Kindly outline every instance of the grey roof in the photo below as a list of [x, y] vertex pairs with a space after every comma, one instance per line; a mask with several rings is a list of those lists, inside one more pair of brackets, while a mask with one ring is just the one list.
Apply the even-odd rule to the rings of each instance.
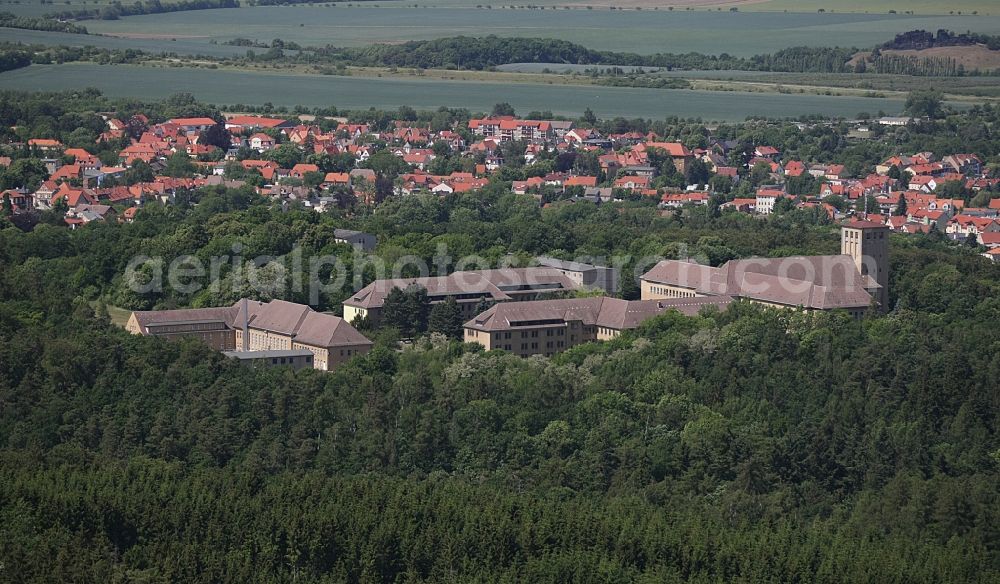
[[82, 204], [76, 206], [77, 212], [91, 212], [96, 215], [101, 216], [114, 211], [111, 206], [100, 204]]
[[579, 272], [586, 272], [598, 269], [608, 269], [603, 267], [597, 266], [590, 264], [579, 262], [563, 260], [546, 256], [539, 256], [536, 259], [541, 266], [555, 268], [568, 271]]
[[868, 307], [873, 299], [865, 287], [872, 288], [858, 270], [853, 258], [847, 255], [829, 255], [825, 256], [796, 256], [781, 258], [754, 258], [730, 261], [718, 268], [688, 262], [669, 260], [661, 261], [641, 278], [647, 281], [692, 289], [701, 294], [728, 295], [777, 304], [817, 309]]
[[727, 307], [733, 300], [729, 295], [708, 297], [683, 298], [664, 300], [644, 300], [630, 301], [608, 297], [545, 300], [503, 303], [497, 304], [465, 323], [464, 327], [484, 331], [503, 331], [528, 323], [535, 327], [548, 325], [560, 326], [569, 321], [579, 321], [586, 325], [593, 325], [620, 330], [636, 328], [646, 320], [670, 310], [676, 310], [688, 316], [696, 315], [705, 306]]
[[267, 303], [247, 299], [245, 314], [242, 300], [229, 307], [134, 312], [143, 334], [150, 334], [149, 327], [153, 327], [173, 324], [218, 323], [230, 329], [241, 329], [246, 321], [249, 327], [292, 337], [293, 342], [319, 347], [370, 345], [374, 344], [340, 317], [314, 311], [308, 306], [280, 300], [273, 300]]
[[412, 285], [423, 287], [430, 296], [456, 295], [463, 294], [484, 296], [494, 301], [502, 301], [511, 299], [511, 293], [551, 290], [561, 290], [576, 289], [578, 285], [558, 269], [543, 267], [530, 267], [456, 272], [446, 276], [387, 279], [373, 282], [347, 299], [343, 304], [360, 308], [380, 308], [393, 288], [405, 289]]
[[235, 313], [234, 307], [221, 307], [217, 308], [185, 309], [154, 311], [134, 311], [133, 313], [143, 334], [150, 334], [148, 328], [167, 325], [202, 323], [220, 323], [229, 326]]

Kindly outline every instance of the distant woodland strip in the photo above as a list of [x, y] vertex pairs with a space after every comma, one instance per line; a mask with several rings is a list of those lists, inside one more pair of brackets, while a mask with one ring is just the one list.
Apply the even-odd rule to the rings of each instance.
[[89, 33], [85, 27], [68, 22], [47, 18], [37, 18], [17, 16], [9, 12], [0, 12], [0, 27], [43, 31], [58, 32], [81, 34]]
[[229, 8], [238, 8], [240, 5], [238, 0], [181, 0], [174, 2], [163, 3], [158, 0], [147, 0], [143, 2], [136, 2], [132, 4], [123, 4], [117, 1], [97, 9], [71, 10], [48, 14], [47, 18], [61, 20], [91, 20], [95, 19], [108, 20], [116, 20], [121, 17], [175, 12], [184, 11]]
[[936, 34], [922, 30], [916, 30], [897, 35], [894, 40], [884, 44], [879, 48], [895, 50], [920, 50], [939, 47], [962, 46], [984, 45], [991, 50], [1000, 50], [1000, 36], [993, 36], [968, 32], [957, 34], [941, 28]]
[[862, 73], [872, 68], [878, 72], [933, 76], [969, 74], [995, 74], [995, 71], [963, 71], [953, 59], [881, 56], [871, 63], [851, 61], [860, 50], [856, 48], [829, 47], [793, 47], [770, 54], [740, 57], [724, 53], [719, 55], [661, 53], [650, 55], [595, 50], [564, 40], [531, 38], [471, 37], [460, 36], [433, 40], [413, 41], [396, 45], [378, 44], [365, 47], [306, 47], [293, 58], [273, 49], [279, 45], [271, 44], [272, 52], [253, 56], [258, 60], [291, 59], [296, 62], [390, 67], [487, 70], [500, 65], [515, 63], [545, 63], [608, 66], [627, 66], [685, 70], [732, 70], [809, 73]]

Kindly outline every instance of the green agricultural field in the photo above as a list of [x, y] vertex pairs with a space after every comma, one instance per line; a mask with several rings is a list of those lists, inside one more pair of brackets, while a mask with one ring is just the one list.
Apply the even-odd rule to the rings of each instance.
[[207, 55], [215, 57], [224, 57], [246, 54], [246, 48], [223, 45], [217, 45], [186, 39], [127, 39], [95, 35], [82, 35], [56, 32], [16, 29], [0, 27], [0, 42], [18, 42], [45, 45], [63, 45], [76, 47], [89, 46], [112, 49], [136, 49], [156, 53], [166, 52], [182, 55]]
[[695, 51], [712, 54], [752, 55], [801, 45], [870, 47], [891, 39], [895, 34], [919, 28], [1000, 33], [1000, 16], [955, 16], [927, 17], [883, 14], [751, 13], [692, 11], [529, 10], [457, 8], [428, 8], [338, 5], [261, 7], [196, 11], [129, 17], [114, 21], [89, 21], [85, 23], [92, 32], [145, 37], [151, 35], [195, 41], [222, 41], [239, 36], [268, 41], [277, 38], [312, 45], [352, 46], [459, 35], [496, 35], [563, 38], [596, 49], [643, 53]]
[[218, 104], [262, 104], [269, 102], [277, 106], [334, 106], [353, 109], [373, 107], [386, 108], [408, 105], [421, 109], [431, 109], [439, 106], [466, 107], [475, 111], [488, 111], [497, 102], [508, 101], [519, 111], [548, 110], [567, 115], [581, 115], [587, 107], [603, 118], [615, 116], [661, 118], [672, 115], [727, 121], [741, 120], [748, 116], [794, 117], [812, 114], [849, 117], [863, 111], [897, 113], [902, 110], [902, 101], [871, 98], [605, 87], [491, 83], [389, 78], [358, 78], [314, 75], [297, 75], [182, 68], [162, 68], [81, 64], [34, 66], [0, 74], [0, 89], [39, 90], [60, 90], [95, 86], [113, 97], [160, 98], [181, 91], [192, 92], [198, 99]]
[[[418, 4], [424, 6], [464, 8], [489, 5], [495, 8], [526, 5], [562, 8], [568, 6], [585, 11], [589, 5], [593, 10], [607, 10], [609, 6], [631, 8], [640, 7], [644, 10], [675, 11], [728, 11], [732, 6], [743, 12], [791, 12], [814, 13], [821, 9], [828, 12], [888, 13], [891, 9], [901, 13], [909, 11], [919, 15], [939, 15], [959, 12], [1000, 15], [1000, 5], [994, 0], [955, 0], [948, 2], [933, 0], [726, 0], [721, 3], [717, 0], [534, 0], [530, 2], [505, 2], [487, 3], [480, 0], [377, 0], [372, 3], [381, 6], [397, 6]], [[37, 16], [56, 11], [98, 7], [111, 3], [111, 0], [55, 0], [43, 3], [39, 0], [1, 0], [0, 9], [27, 16]], [[166, 5], [171, 0], [162, 0]]]
[[[669, 70], [644, 67], [620, 67], [627, 72], [642, 70], [648, 75], [695, 80], [712, 80], [812, 86], [817, 87], [880, 91], [896, 91], [905, 92], [931, 88], [958, 95], [994, 97], [1000, 95], [1000, 76], [929, 77], [867, 73], [861, 74], [798, 73], [727, 70]], [[515, 63], [496, 67], [501, 72], [537, 74], [547, 72], [565, 74], [580, 73], [583, 77], [588, 70], [607, 68], [601, 66], [546, 63]]]
[[945, 2], [938, 0], [768, 0], [764, 2], [747, 4], [738, 9], [749, 11], [774, 11], [783, 10], [798, 12], [815, 12], [819, 10], [842, 12], [884, 13], [894, 9], [898, 12], [911, 11], [916, 14], [948, 14], [960, 12], [966, 14], [977, 12], [982, 15], [1000, 15], [1000, 3], [995, 0], [957, 0]]

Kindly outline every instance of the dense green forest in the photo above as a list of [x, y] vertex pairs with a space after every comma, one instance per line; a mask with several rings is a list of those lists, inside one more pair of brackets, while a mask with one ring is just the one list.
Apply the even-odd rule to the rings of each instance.
[[[111, 290], [125, 260], [137, 251], [159, 246], [165, 253], [206, 250], [224, 233], [277, 233], [309, 247], [327, 219], [312, 212], [281, 213], [257, 202], [222, 206], [229, 194], [215, 193], [188, 213], [206, 227], [200, 235], [172, 211], [143, 211], [133, 225], [103, 225], [74, 232], [42, 224], [30, 233], [0, 229], [0, 502], [0, 558], [17, 581], [125, 579], [148, 581], [743, 581], [992, 581], [998, 574], [998, 376], [1000, 372], [1000, 269], [973, 254], [922, 238], [893, 239], [893, 313], [861, 322], [837, 314], [805, 315], [744, 306], [695, 318], [667, 315], [612, 343], [581, 346], [552, 359], [521, 359], [432, 337], [398, 353], [384, 337], [372, 353], [331, 374], [238, 368], [202, 345], [132, 337], [110, 326], [87, 302]], [[552, 222], [570, 233], [572, 250], [670, 251], [680, 242], [744, 253], [831, 252], [837, 247], [836, 230], [797, 223], [746, 225], [734, 218], [677, 220], [639, 209], [619, 214], [581, 205], [541, 213], [511, 194], [497, 201], [469, 196], [403, 201], [376, 211], [365, 225], [389, 236], [384, 254], [420, 252], [441, 239], [480, 246], [470, 234], [431, 235], [438, 214], [465, 218], [472, 232], [499, 221], [515, 239], [493, 241], [494, 253], [551, 246], [521, 239]]]
[[32, 63], [31, 54], [25, 51], [12, 50], [10, 51], [0, 51], [0, 72], [26, 67]]
[[[0, 581], [74, 581], [649, 582], [991, 582], [1000, 578], [1000, 440], [996, 431], [1000, 400], [1000, 267], [936, 234], [891, 238], [890, 314], [857, 321], [837, 312], [811, 315], [744, 305], [691, 318], [669, 313], [609, 343], [583, 345], [552, 358], [523, 359], [430, 335], [399, 351], [393, 330], [377, 333], [375, 350], [334, 372], [243, 369], [195, 341], [175, 343], [129, 335], [110, 324], [103, 306], [156, 307], [225, 304], [247, 291], [223, 284], [218, 292], [136, 295], [121, 284], [125, 265], [135, 255], [227, 255], [238, 242], [246, 255], [335, 254], [353, 268], [351, 248], [331, 241], [333, 227], [359, 228], [379, 236], [378, 258], [429, 257], [444, 243], [455, 256], [475, 253], [494, 261], [506, 255], [694, 255], [717, 265], [733, 257], [837, 252], [840, 235], [815, 215], [793, 210], [765, 220], [695, 208], [665, 217], [650, 203], [556, 205], [543, 209], [499, 178], [480, 193], [390, 198], [376, 208], [353, 207], [325, 213], [276, 206], [246, 190], [208, 189], [184, 195], [172, 207], [144, 206], [133, 224], [96, 224], [71, 232], [48, 214], [29, 232], [0, 219]], [[91, 122], [92, 111], [148, 112], [153, 121], [176, 115], [214, 115], [218, 112], [183, 96], [155, 105], [107, 100], [94, 91], [77, 94], [0, 95], [3, 127], [48, 128], [60, 138]], [[906, 146], [991, 145], [997, 111], [979, 109], [908, 130]], [[857, 147], [839, 143], [835, 125], [810, 134], [788, 124], [752, 122], [720, 129], [735, 139], [841, 155]], [[696, 140], [695, 123], [638, 120], [679, 138]], [[336, 309], [347, 288], [321, 298], [321, 309]], [[443, 112], [403, 112], [427, 120]], [[31, 152], [12, 152], [17, 162], [31, 160]], [[359, 285], [373, 275], [359, 268]]]
[[295, 58], [301, 61], [322, 59], [358, 66], [389, 66], [419, 68], [449, 68], [482, 70], [509, 63], [545, 63], [650, 67], [671, 69], [792, 71], [801, 72], [842, 72], [850, 69], [847, 62], [858, 49], [797, 47], [747, 58], [728, 55], [708, 55], [697, 53], [676, 54], [660, 53], [652, 55], [592, 50], [570, 41], [536, 38], [510, 38], [491, 35], [483, 37], [453, 37], [393, 44], [381, 44], [364, 47], [335, 47], [309, 48]]
[[968, 32], [957, 34], [941, 28], [936, 34], [923, 30], [916, 30], [897, 35], [893, 40], [880, 46], [885, 49], [906, 50], [920, 50], [937, 47], [984, 45], [991, 50], [1000, 50], [1000, 36], [988, 35]]

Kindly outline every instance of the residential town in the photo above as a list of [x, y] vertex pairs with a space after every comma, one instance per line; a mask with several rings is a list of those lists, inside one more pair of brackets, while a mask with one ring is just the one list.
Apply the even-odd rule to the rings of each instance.
[[[851, 176], [842, 164], [809, 164], [783, 157], [779, 149], [766, 144], [755, 145], [750, 153], [732, 141], [708, 139], [705, 147], [695, 148], [633, 132], [605, 135], [569, 121], [520, 120], [508, 115], [469, 120], [466, 127], [435, 131], [411, 122], [395, 121], [391, 132], [375, 132], [366, 124], [336, 123], [327, 130], [300, 120], [234, 114], [221, 123], [211, 118], [180, 118], [153, 125], [141, 113], [126, 122], [109, 118], [101, 141], [127, 140], [111, 165], [82, 148], [67, 148], [54, 139], [30, 139], [24, 146], [43, 158], [49, 177], [34, 191], [14, 188], [3, 193], [15, 212], [31, 209], [63, 209], [67, 226], [75, 228], [93, 221], [131, 221], [142, 205], [153, 200], [169, 205], [181, 191], [212, 185], [253, 186], [259, 195], [321, 211], [355, 201], [375, 205], [386, 196], [463, 193], [484, 187], [506, 167], [528, 168], [542, 159], [553, 160], [556, 170], [510, 183], [513, 193], [533, 195], [544, 205], [568, 202], [612, 203], [628, 198], [654, 198], [665, 212], [682, 207], [714, 205], [764, 217], [782, 208], [817, 209], [833, 221], [856, 215], [884, 224], [894, 233], [939, 232], [952, 239], [981, 245], [989, 258], [1000, 258], [1000, 200], [989, 196], [1000, 184], [976, 153], [948, 152], [901, 153], [879, 162], [871, 175]], [[190, 176], [165, 176], [166, 167], [178, 155], [190, 158]], [[458, 158], [465, 169], [435, 175], [434, 161], [446, 156]], [[391, 155], [398, 164], [372, 168], [367, 162], [376, 154]], [[746, 196], [732, 188], [752, 175], [760, 183]], [[806, 177], [818, 192], [798, 192], [790, 185]], [[664, 161], [685, 181], [664, 181]], [[212, 134], [226, 137], [226, 149], [207, 142]], [[283, 165], [283, 153], [305, 162]], [[586, 172], [578, 161], [597, 161]], [[341, 168], [326, 173], [332, 159]], [[984, 197], [962, 197], [962, 193], [983, 193]], [[521, 149], [520, 160], [505, 159]], [[894, 117], [880, 122], [898, 124]]]

